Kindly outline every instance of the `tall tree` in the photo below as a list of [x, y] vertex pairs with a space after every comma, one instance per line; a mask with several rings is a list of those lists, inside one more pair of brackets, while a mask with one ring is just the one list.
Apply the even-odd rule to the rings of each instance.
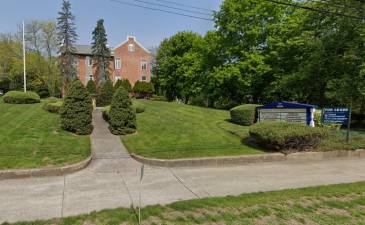
[[97, 66], [96, 71], [96, 84], [99, 85], [100, 81], [104, 81], [109, 79], [109, 61], [111, 57], [111, 53], [109, 47], [108, 49], [107, 41], [107, 37], [106, 32], [104, 26], [104, 21], [105, 20], [101, 19], [97, 21], [97, 25], [92, 33], [93, 37], [92, 48], [92, 53], [94, 57], [94, 62], [95, 62]]
[[60, 64], [59, 62], [61, 74], [63, 78], [63, 90], [66, 85], [72, 80], [70, 79], [76, 75], [76, 73], [73, 53], [75, 50], [74, 44], [76, 43], [77, 39], [76, 29], [74, 20], [75, 18], [71, 11], [71, 3], [67, 0], [63, 0], [61, 11], [59, 12], [59, 16], [57, 19], [57, 26], [59, 47], [60, 59]]

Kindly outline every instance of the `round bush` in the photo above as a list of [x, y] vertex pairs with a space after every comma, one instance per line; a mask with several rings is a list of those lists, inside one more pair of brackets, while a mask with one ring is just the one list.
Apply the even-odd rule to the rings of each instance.
[[96, 85], [94, 81], [93, 80], [89, 80], [87, 83], [86, 88], [89, 94], [96, 94]]
[[90, 96], [86, 89], [83, 85], [79, 80], [75, 80], [69, 85], [64, 102], [60, 110], [61, 121], [61, 125], [63, 129], [82, 135], [90, 134], [93, 130], [92, 121], [92, 110], [93, 110], [91, 97]]
[[110, 80], [106, 80], [108, 81], [103, 82], [101, 87], [99, 91], [96, 103], [98, 107], [101, 107], [105, 106], [110, 105], [113, 97], [114, 91], [113, 85], [111, 81]]
[[136, 129], [136, 114], [135, 110], [132, 105], [132, 103], [127, 91], [123, 87], [119, 87], [113, 97], [108, 118], [109, 116], [109, 124], [110, 124], [109, 128], [112, 133], [116, 135], [120, 135], [134, 133]]
[[55, 102], [47, 102], [43, 105], [43, 109], [49, 112], [54, 113], [59, 113], [60, 111], [61, 106], [62, 108], [63, 103], [62, 101], [59, 101]]
[[250, 127], [249, 131], [250, 137], [252, 137], [255, 142], [263, 147], [273, 150], [277, 150], [279, 151], [286, 152], [290, 150], [298, 151], [315, 148], [320, 144], [321, 140], [328, 136], [328, 130], [324, 128], [311, 127], [304, 124], [289, 122], [264, 121], [255, 124]]
[[234, 123], [247, 126], [251, 125], [255, 122], [256, 116], [256, 108], [261, 105], [250, 104], [246, 104], [244, 105], [236, 106], [230, 110], [231, 121]]
[[5, 103], [14, 104], [28, 104], [39, 103], [40, 101], [40, 97], [37, 93], [29, 91], [25, 92], [19, 91], [9, 91], [4, 95], [3, 100]]

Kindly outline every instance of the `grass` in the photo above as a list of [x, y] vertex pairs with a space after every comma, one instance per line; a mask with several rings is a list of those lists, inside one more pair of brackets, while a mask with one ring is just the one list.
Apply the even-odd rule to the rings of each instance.
[[[348, 224], [365, 224], [365, 182], [358, 183], [334, 185], [306, 188], [268, 192], [245, 194], [238, 196], [218, 197], [184, 201], [174, 203], [164, 206], [157, 205], [145, 207], [141, 210], [142, 214], [142, 224], [249, 224], [329, 224], [333, 225]], [[16, 223], [16, 225], [80, 225], [85, 224], [92, 225], [137, 224], [137, 218], [134, 209], [120, 208], [116, 209], [105, 210], [77, 216], [44, 221], [24, 222]]]
[[5, 104], [0, 98], [0, 169], [8, 169], [31, 168], [50, 166], [59, 166], [71, 163], [75, 163], [87, 158], [90, 154], [90, 141], [89, 136], [78, 136], [62, 130], [59, 125], [59, 115], [50, 113], [41, 108], [44, 103], [30, 104]]
[[[157, 101], [137, 100], [139, 105], [143, 104], [146, 108], [145, 112], [137, 115], [137, 119], [138, 133], [133, 135], [123, 136], [122, 139], [129, 151], [140, 155], [148, 157], [170, 159], [196, 157], [205, 157], [250, 154], [257, 154], [264, 153], [260, 149], [241, 143], [241, 139], [236, 135], [232, 134], [232, 130], [237, 129], [238, 125], [231, 124], [225, 120], [229, 119], [229, 111], [205, 108], [187, 105], [179, 103], [173, 103]], [[248, 134], [248, 127], [242, 133]]]
[[347, 131], [345, 130], [339, 130], [337, 131], [333, 131], [328, 139], [323, 141], [319, 147], [320, 150], [326, 151], [339, 149], [340, 150], [351, 150], [365, 148], [365, 131], [361, 130], [354, 130], [350, 132], [350, 136], [348, 144], [346, 141], [346, 135]]

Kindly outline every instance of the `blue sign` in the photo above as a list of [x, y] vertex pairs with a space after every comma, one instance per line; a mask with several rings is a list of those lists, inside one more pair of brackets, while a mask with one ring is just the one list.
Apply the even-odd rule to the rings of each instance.
[[323, 111], [323, 123], [333, 123], [345, 125], [348, 125], [348, 123], [350, 115], [350, 109], [348, 108], [324, 108]]

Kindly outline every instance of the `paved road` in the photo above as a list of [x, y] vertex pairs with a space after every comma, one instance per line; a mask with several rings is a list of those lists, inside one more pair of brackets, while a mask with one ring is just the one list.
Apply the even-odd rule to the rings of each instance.
[[[95, 129], [91, 136], [93, 149], [95, 153], [95, 159], [87, 169], [69, 175], [56, 177], [32, 178], [0, 181], [0, 223], [6, 221], [12, 222], [22, 220], [46, 219], [80, 214], [107, 208], [126, 207], [137, 205], [138, 199], [139, 177], [140, 164], [131, 159], [118, 137], [111, 135], [107, 129], [107, 125], [101, 118], [100, 110], [96, 110], [93, 118]], [[213, 168], [168, 168], [146, 167], [142, 188], [142, 204], [145, 205], [170, 203], [175, 201], [213, 196], [237, 195], [243, 193], [284, 189], [329, 184], [353, 182], [365, 180], [365, 159], [346, 159], [340, 160], [301, 162], [283, 162], [254, 164], [242, 166]]]

